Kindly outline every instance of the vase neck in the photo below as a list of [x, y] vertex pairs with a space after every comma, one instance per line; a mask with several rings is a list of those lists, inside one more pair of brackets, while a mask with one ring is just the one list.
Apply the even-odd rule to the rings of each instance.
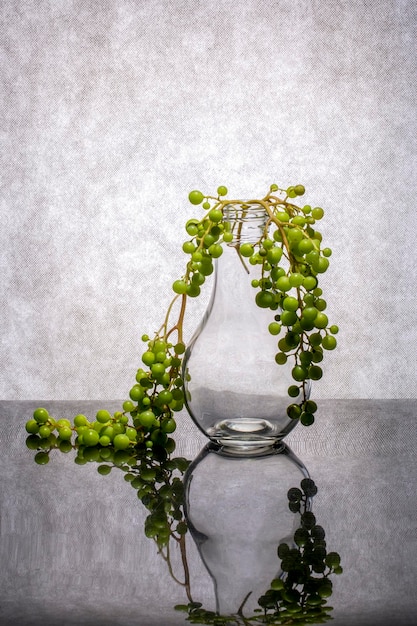
[[244, 243], [250, 243], [254, 244], [260, 240], [264, 232], [268, 217], [266, 210], [261, 204], [247, 204], [243, 203], [235, 203], [226, 205], [224, 209], [224, 221], [234, 236], [234, 238], [230, 244], [232, 246], [240, 245]]

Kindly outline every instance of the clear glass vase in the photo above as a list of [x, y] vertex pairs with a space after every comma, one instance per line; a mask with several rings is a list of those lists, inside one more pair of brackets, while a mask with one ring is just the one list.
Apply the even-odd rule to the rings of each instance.
[[[290, 361], [283, 365], [278, 365], [275, 360], [278, 338], [267, 330], [277, 311], [261, 308], [255, 302], [256, 291], [252, 285], [252, 279], [260, 279], [260, 267], [251, 265], [238, 252], [239, 246], [245, 243], [257, 244], [267, 224], [267, 214], [262, 205], [235, 204], [225, 207], [224, 220], [229, 223], [235, 238], [224, 249], [223, 254], [216, 260], [214, 285], [211, 299], [204, 318], [189, 344], [184, 360], [183, 375], [187, 409], [194, 422], [211, 440], [225, 446], [239, 447], [242, 452], [264, 446], [270, 446], [283, 438], [294, 428], [298, 421], [287, 416], [287, 408], [291, 401], [288, 395], [288, 387], [294, 383], [291, 373], [293, 365]], [[309, 384], [306, 384], [306, 398], [309, 393]]]

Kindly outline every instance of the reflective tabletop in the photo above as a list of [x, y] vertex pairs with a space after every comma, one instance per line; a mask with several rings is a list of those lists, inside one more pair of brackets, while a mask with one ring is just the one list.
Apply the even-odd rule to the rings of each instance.
[[[285, 438], [287, 459], [280, 453], [271, 458], [226, 460], [207, 449], [207, 441], [185, 412], [179, 416], [174, 456], [195, 461], [188, 475], [188, 514], [196, 526], [194, 534], [186, 532], [186, 574], [190, 581], [184, 588], [184, 555], [179, 543], [171, 549], [169, 564], [154, 540], [144, 533], [148, 511], [125, 476], [123, 467], [115, 467], [106, 475], [99, 474], [96, 459], [77, 464], [75, 451], [52, 450], [47, 465], [34, 463], [35, 450], [27, 448], [25, 424], [37, 406], [45, 406], [53, 417], [71, 419], [80, 412], [93, 419], [98, 408], [119, 411], [122, 401], [57, 402], [37, 400], [0, 402], [0, 462], [2, 479], [0, 517], [0, 624], [83, 626], [171, 626], [188, 623], [186, 612], [173, 609], [177, 605], [187, 605], [191, 599], [213, 612], [220, 597], [227, 604], [247, 569], [250, 586], [262, 582], [262, 568], [280, 568], [275, 547], [257, 567], [269, 530], [280, 513], [282, 494], [298, 472], [301, 480], [308, 473], [319, 490], [312, 500], [312, 511], [326, 533], [327, 548], [340, 554], [343, 573], [333, 577], [332, 614], [334, 626], [416, 625], [417, 621], [417, 453], [417, 400], [321, 400], [316, 424], [306, 428], [299, 425]], [[202, 547], [208, 535], [215, 549], [209, 554]]]

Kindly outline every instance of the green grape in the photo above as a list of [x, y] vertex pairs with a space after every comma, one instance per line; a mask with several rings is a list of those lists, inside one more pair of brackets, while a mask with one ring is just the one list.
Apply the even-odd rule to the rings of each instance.
[[196, 205], [197, 205], [201, 204], [204, 198], [203, 194], [199, 191], [195, 190], [190, 192], [188, 197], [191, 204]]
[[327, 327], [328, 323], [328, 319], [327, 315], [321, 312], [318, 312], [317, 316], [315, 318], [314, 323], [315, 327], [319, 329], [323, 329]]
[[187, 254], [192, 254], [196, 249], [196, 247], [194, 243], [190, 241], [188, 241], [184, 243], [182, 247], [183, 251]]
[[283, 253], [282, 248], [276, 246], [274, 247], [269, 249], [267, 252], [266, 258], [271, 265], [277, 265], [280, 261], [282, 257]]
[[127, 425], [125, 434], [129, 439], [130, 441], [135, 442], [136, 442], [137, 437], [137, 433], [136, 429], [130, 426], [128, 426]]
[[226, 232], [223, 234], [223, 238], [224, 242], [229, 243], [233, 241], [234, 237], [232, 233], [230, 232]]
[[294, 189], [295, 194], [299, 196], [304, 195], [305, 191], [305, 187], [303, 185], [299, 184], [295, 186]]
[[299, 287], [303, 284], [305, 279], [303, 275], [299, 273], [292, 273], [289, 275], [289, 279], [291, 287], [295, 287], [295, 288]]
[[245, 257], [249, 257], [253, 255], [254, 253], [254, 248], [252, 244], [248, 243], [245, 243], [241, 245], [239, 249], [241, 256]]
[[280, 352], [275, 355], [275, 360], [277, 364], [282, 365], [286, 363], [287, 361], [287, 356], [284, 352]]
[[298, 308], [299, 307], [299, 303], [297, 299], [291, 296], [286, 296], [283, 301], [282, 306], [284, 310], [289, 311], [295, 312]]
[[311, 413], [306, 412], [308, 411], [303, 411], [300, 416], [300, 422], [301, 422], [303, 426], [312, 426], [310, 425], [314, 423], [314, 415]]
[[83, 444], [89, 447], [92, 446], [96, 446], [98, 442], [100, 437], [99, 433], [95, 430], [91, 428], [87, 428], [82, 434], [82, 440]]
[[303, 238], [303, 232], [297, 228], [292, 228], [288, 230], [287, 234], [287, 238], [290, 244], [299, 244]]
[[151, 351], [147, 350], [149, 351], [144, 352], [142, 356], [142, 361], [145, 365], [149, 366], [153, 364], [154, 363], [156, 359], [155, 354]]
[[329, 248], [325, 248], [322, 250], [322, 254], [326, 257], [330, 257], [332, 254], [332, 250]]
[[316, 365], [311, 365], [308, 371], [308, 376], [313, 380], [320, 380], [323, 374], [322, 368]]
[[309, 253], [313, 250], [314, 246], [313, 242], [309, 238], [305, 238], [301, 240], [300, 240], [298, 244], [298, 250], [301, 255], [305, 255]]
[[221, 245], [219, 244], [213, 244], [209, 246], [208, 250], [210, 254], [213, 258], [219, 258], [222, 254], [223, 253], [223, 249]]
[[316, 402], [315, 402], [312, 400], [308, 400], [304, 403], [304, 407], [305, 411], [312, 413], [316, 412], [318, 407], [317, 406]]
[[70, 440], [72, 436], [73, 432], [71, 428], [67, 426], [64, 426], [59, 429], [59, 438], [64, 441]]
[[43, 425], [39, 427], [39, 436], [42, 438], [48, 438], [51, 434], [51, 430], [48, 426], [44, 425]]
[[287, 407], [287, 415], [292, 419], [298, 419], [300, 416], [302, 411], [298, 404], [292, 404]]
[[299, 354], [300, 363], [302, 366], [307, 368], [311, 363], [312, 359], [312, 353], [308, 351], [304, 351]]
[[305, 380], [308, 376], [306, 369], [299, 365], [297, 365], [293, 367], [292, 372], [292, 376], [296, 381], [301, 382]]
[[336, 348], [337, 344], [337, 340], [331, 335], [325, 335], [327, 336], [323, 337], [322, 344], [323, 348], [327, 350], [332, 350]]
[[188, 284], [187, 287], [186, 292], [188, 296], [192, 297], [196, 297], [200, 295], [201, 290], [199, 286], [194, 284]]
[[272, 293], [267, 291], [261, 291], [256, 294], [255, 300], [257, 305], [261, 308], [268, 308], [272, 305], [273, 305], [275, 301], [274, 297]]
[[339, 331], [339, 327], [336, 325], [331, 325], [329, 329], [332, 334], [337, 334]]
[[176, 423], [174, 419], [170, 418], [162, 423], [161, 427], [164, 433], [169, 433], [169, 434], [173, 433], [176, 429]]
[[289, 291], [291, 289], [291, 285], [290, 280], [285, 274], [284, 276], [280, 276], [276, 282], [276, 286], [280, 291], [285, 292]]
[[306, 218], [302, 216], [296, 216], [292, 218], [291, 223], [294, 225], [303, 227], [306, 223]]
[[308, 322], [314, 322], [318, 314], [318, 309], [312, 306], [306, 306], [302, 311], [302, 319]]
[[181, 295], [185, 293], [186, 293], [187, 287], [187, 283], [183, 280], [175, 280], [172, 286], [173, 291], [177, 294]]
[[295, 385], [291, 385], [288, 389], [288, 395], [293, 398], [298, 396], [300, 392], [300, 388], [299, 387]]
[[277, 322], [273, 322], [269, 324], [268, 329], [271, 335], [277, 335], [279, 334], [281, 329], [281, 325]]
[[146, 427], [148, 428], [152, 426], [155, 422], [155, 415], [151, 410], [147, 410], [142, 412], [138, 415], [138, 419], [141, 425]]
[[315, 277], [311, 276], [306, 276], [304, 279], [303, 283], [303, 287], [308, 291], [310, 291], [314, 290], [317, 285], [317, 280]]
[[102, 465], [98, 466], [97, 470], [100, 475], [106, 475], [110, 474], [112, 468], [108, 465]]
[[115, 436], [113, 442], [115, 449], [119, 450], [123, 450], [127, 448], [130, 444], [131, 443], [131, 439], [126, 434], [120, 433]]
[[213, 209], [209, 212], [208, 216], [211, 221], [215, 223], [221, 222], [221, 221], [223, 218], [223, 212], [219, 209]]
[[219, 186], [217, 190], [217, 192], [219, 196], [223, 196], [227, 195], [228, 191], [228, 189], [224, 186]]
[[284, 310], [281, 315], [281, 322], [283, 326], [291, 326], [296, 322], [298, 318], [295, 312], [291, 311]]
[[316, 207], [314, 208], [313, 208], [311, 213], [313, 218], [316, 220], [321, 220], [324, 215], [324, 210], [320, 207]]
[[96, 415], [96, 420], [101, 424], [109, 422], [111, 420], [111, 416], [109, 412], [105, 410], [99, 410]]
[[319, 347], [322, 341], [322, 337], [320, 333], [312, 333], [309, 337], [309, 342], [312, 347]]
[[[128, 401], [123, 402], [123, 410], [130, 413], [134, 411], [135, 407], [133, 403], [131, 401], [127, 400]], [[143, 397], [143, 390], [142, 393], [140, 397]], [[140, 389], [141, 389], [140, 385], [139, 388]], [[137, 385], [133, 386], [136, 387], [136, 386]]]
[[42, 423], [46, 423], [50, 417], [48, 412], [46, 409], [42, 408], [37, 408], [34, 412], [33, 417], [36, 421], [36, 422], [40, 424]]
[[[197, 235], [198, 231], [197, 221], [195, 220], [189, 220], [186, 225], [186, 231], [190, 236], [194, 236]], [[203, 206], [205, 209], [204, 205]]]
[[327, 258], [323, 257], [319, 257], [316, 261], [312, 263], [313, 268], [315, 272], [319, 273], [323, 273], [327, 270], [329, 266], [329, 262]]
[[162, 376], [165, 372], [165, 367], [163, 363], [158, 362], [151, 365], [151, 372], [155, 379], [157, 379]]
[[35, 419], [31, 419], [27, 421], [25, 427], [27, 432], [31, 434], [35, 434], [39, 432], [39, 428], [40, 428], [38, 423]]

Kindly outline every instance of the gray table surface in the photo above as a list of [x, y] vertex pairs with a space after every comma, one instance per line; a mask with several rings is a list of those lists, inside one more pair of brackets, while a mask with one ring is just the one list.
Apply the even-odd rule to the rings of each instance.
[[[186, 623], [183, 615], [173, 610], [174, 604], [186, 602], [183, 590], [174, 583], [153, 541], [145, 537], [143, 527], [147, 512], [133, 490], [116, 470], [108, 476], [99, 476], [95, 462], [80, 467], [74, 463], [74, 455], [56, 452], [47, 466], [38, 466], [33, 462], [34, 452], [26, 448], [24, 424], [37, 406], [44, 406], [56, 417], [72, 417], [80, 411], [93, 418], [97, 409], [119, 410], [122, 402], [96, 401], [64, 402], [37, 400], [20, 402], [0, 402], [0, 463], [2, 479], [0, 517], [0, 624], [26, 626], [61, 624], [65, 626], [172, 626]], [[417, 625], [417, 488], [417, 400], [322, 400], [317, 421], [309, 430], [298, 425], [285, 441], [306, 466], [319, 488], [313, 510], [326, 530], [328, 545], [341, 554], [344, 573], [334, 579], [334, 593], [331, 599], [335, 626], [354, 625]], [[189, 551], [193, 596], [210, 609], [214, 608], [213, 584], [190, 538]], [[182, 413], [176, 435], [178, 455], [194, 459], [207, 441], [187, 415]]]

